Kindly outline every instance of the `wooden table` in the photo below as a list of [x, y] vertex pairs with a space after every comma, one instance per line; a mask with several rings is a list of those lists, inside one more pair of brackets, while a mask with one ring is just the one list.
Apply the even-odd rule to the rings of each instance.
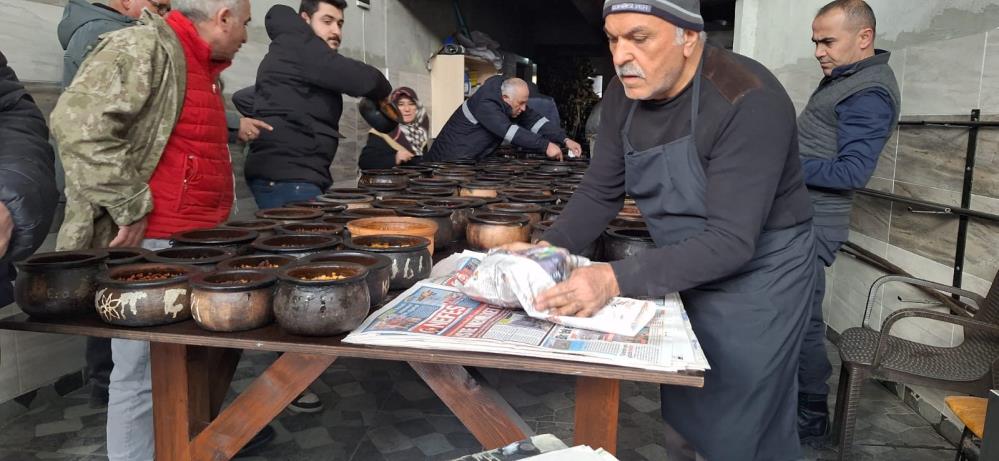
[[[96, 318], [64, 320], [35, 320], [23, 314], [0, 320], [1, 329], [150, 341], [156, 459], [173, 461], [228, 460], [314, 381], [339, 357], [406, 361], [487, 450], [531, 437], [532, 433], [524, 421], [502, 397], [486, 383], [476, 380], [464, 367], [523, 370], [576, 376], [575, 442], [616, 452], [620, 380], [702, 387], [702, 374], [654, 372], [622, 367], [507, 355], [342, 344], [342, 337], [314, 338], [289, 335], [275, 325], [240, 333], [215, 333], [202, 330], [192, 321], [151, 328], [127, 328], [108, 325]], [[278, 359], [223, 411], [222, 406], [243, 349], [284, 352]]]

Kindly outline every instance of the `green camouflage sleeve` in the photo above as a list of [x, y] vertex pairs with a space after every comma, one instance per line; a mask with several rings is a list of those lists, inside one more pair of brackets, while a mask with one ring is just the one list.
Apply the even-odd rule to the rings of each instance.
[[130, 145], [129, 135], [133, 124], [149, 97], [151, 90], [151, 62], [148, 58], [150, 51], [132, 41], [112, 39], [100, 46], [85, 60], [71, 86], [63, 93], [51, 115], [51, 127], [66, 174], [66, 182], [88, 201], [106, 210], [117, 225], [127, 225], [139, 220], [153, 210], [152, 195], [144, 178], [140, 177], [135, 158], [128, 158], [139, 150]]

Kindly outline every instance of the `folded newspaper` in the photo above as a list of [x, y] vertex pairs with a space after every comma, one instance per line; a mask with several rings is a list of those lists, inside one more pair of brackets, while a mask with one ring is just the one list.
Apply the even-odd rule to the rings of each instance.
[[518, 252], [495, 251], [487, 254], [468, 251], [450, 256], [436, 265], [430, 279], [444, 285], [459, 288], [463, 293], [476, 300], [503, 307], [522, 307], [531, 318], [543, 319], [562, 325], [628, 336], [637, 335], [652, 319], [656, 311], [656, 305], [652, 301], [616, 297], [591, 317], [560, 316], [537, 310], [533, 305], [536, 295], [566, 279], [574, 268], [590, 265], [589, 259], [569, 254], [566, 250], [554, 247], [536, 247], [526, 251]]
[[545, 319], [532, 318], [523, 311], [500, 307], [472, 299], [457, 288], [469, 278], [481, 260], [481, 254], [465, 254], [436, 265], [430, 280], [421, 281], [372, 314], [356, 329], [344, 339], [345, 343], [438, 350], [466, 351], [526, 356], [612, 365], [660, 371], [702, 371], [710, 368], [691, 327], [679, 295], [672, 294], [653, 302], [653, 318], [636, 335], [618, 335], [553, 323]]

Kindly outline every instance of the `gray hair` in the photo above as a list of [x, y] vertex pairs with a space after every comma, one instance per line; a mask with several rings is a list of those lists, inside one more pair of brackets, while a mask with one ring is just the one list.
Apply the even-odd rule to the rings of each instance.
[[223, 8], [227, 8], [234, 11], [239, 11], [243, 0], [173, 0], [171, 4], [172, 9], [181, 12], [193, 22], [202, 22], [210, 20], [217, 12]]
[[[676, 27], [676, 42], [675, 40], [676, 45], [683, 45], [685, 41], [685, 35], [686, 29], [680, 27]], [[699, 40], [703, 42], [707, 40], [707, 34], [703, 31], [699, 31]]]
[[511, 78], [504, 81], [501, 86], [501, 94], [506, 96], [513, 99], [516, 95], [517, 88], [522, 88], [527, 89], [527, 83], [523, 80], [519, 78]]

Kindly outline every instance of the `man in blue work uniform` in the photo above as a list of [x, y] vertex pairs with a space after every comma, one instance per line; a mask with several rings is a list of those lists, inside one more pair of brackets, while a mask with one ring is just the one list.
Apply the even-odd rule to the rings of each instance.
[[805, 182], [812, 198], [817, 256], [817, 282], [812, 302], [811, 320], [802, 346], [799, 367], [798, 432], [803, 443], [824, 438], [828, 431], [827, 381], [832, 371], [824, 346], [825, 326], [822, 316], [822, 304], [825, 290], [824, 268], [832, 265], [837, 250], [848, 238], [853, 190], [865, 186], [874, 172], [880, 154], [897, 123], [900, 95], [895, 75], [888, 64], [890, 53], [874, 48], [876, 20], [872, 10], [863, 0], [836, 0], [821, 8], [812, 24], [815, 53], [825, 76], [798, 118], [799, 148]]
[[496, 147], [503, 143], [545, 153], [550, 158], [562, 159], [560, 144], [564, 144], [575, 157], [581, 153], [581, 145], [567, 137], [565, 132], [560, 126], [529, 106], [530, 91], [527, 82], [518, 78], [505, 79], [499, 75], [488, 79], [469, 100], [456, 109], [444, 126], [425, 157], [429, 161], [481, 160], [491, 154]]

